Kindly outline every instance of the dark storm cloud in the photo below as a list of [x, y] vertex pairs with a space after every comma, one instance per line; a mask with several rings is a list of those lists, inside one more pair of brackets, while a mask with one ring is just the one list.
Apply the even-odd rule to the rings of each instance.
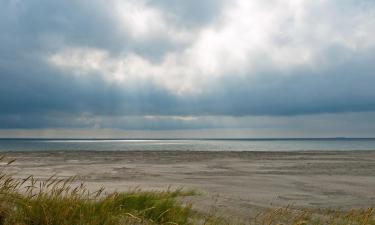
[[130, 34], [125, 31], [118, 28], [116, 19], [108, 6], [110, 2], [95, 0], [91, 1], [87, 0], [76, 1], [72, 0], [62, 1], [34, 0], [36, 1], [21, 1], [1, 0], [0, 17], [0, 27], [1, 31], [0, 40], [0, 60], [4, 61], [8, 59], [14, 60], [18, 60], [27, 54], [33, 57], [52, 52], [67, 46], [73, 46], [103, 48], [115, 55], [125, 51], [133, 52], [151, 59], [157, 59], [163, 56], [167, 51], [175, 48], [179, 48], [179, 45], [166, 40], [164, 34], [157, 35], [142, 39], [133, 38]]
[[[205, 122], [177, 118], [168, 116], [227, 116], [233, 117], [258, 116], [288, 116], [330, 113], [363, 112], [375, 111], [375, 92], [373, 86], [375, 82], [375, 49], [369, 48], [364, 51], [334, 50], [323, 53], [328, 59], [345, 55], [351, 55], [323, 68], [313, 68], [303, 65], [284, 73], [273, 67], [241, 76], [224, 76], [212, 81], [208, 89], [199, 94], [177, 95], [151, 81], [142, 80], [131, 86], [106, 82], [105, 75], [92, 72], [84, 77], [72, 76], [71, 71], [64, 71], [50, 65], [44, 58], [48, 55], [66, 47], [90, 47], [107, 50], [111, 56], [126, 52], [135, 53], [150, 60], [160, 59], [172, 49], [178, 49], [182, 46], [169, 40], [161, 34], [140, 40], [125, 32], [120, 32], [116, 27], [116, 22], [107, 9], [105, 1], [50, 1], [46, 0], [24, 1], [10, 1], [2, 0], [0, 11], [0, 128], [96, 127], [138, 129], [167, 129], [221, 127], [210, 120]], [[180, 1], [154, 0], [147, 3], [177, 17], [176, 23], [190, 28], [203, 26], [213, 21], [225, 5], [225, 1]], [[143, 119], [147, 115], [167, 116], [159, 119]], [[138, 116], [139, 118], [118, 119], [122, 116]]]
[[[90, 4], [90, 1], [57, 1], [59, 2], [40, 0], [23, 2], [19, 1], [3, 1], [1, 9], [2, 48], [14, 49], [14, 48], [26, 50], [34, 50], [42, 48], [50, 48], [61, 47], [61, 42], [65, 39], [71, 43], [90, 45], [108, 45], [117, 34], [107, 35], [112, 28], [104, 25], [111, 23], [111, 19], [98, 9], [102, 7], [97, 4]], [[88, 38], [91, 36], [95, 36], [95, 38]]]
[[101, 77], [94, 74], [87, 80], [75, 79], [70, 76], [65, 76], [56, 71], [45, 69], [36, 71], [28, 71], [26, 67], [25, 70], [14, 73], [4, 70], [0, 70], [0, 78], [2, 81], [0, 85], [0, 98], [1, 108], [0, 113], [30, 113], [67, 112], [71, 113], [76, 112], [92, 112], [98, 114], [104, 114], [115, 115], [120, 113], [135, 114], [146, 112], [153, 113], [162, 113], [162, 108], [171, 108], [171, 103], [173, 106], [173, 99], [167, 92], [147, 84], [140, 85], [132, 90], [124, 90], [120, 87], [111, 85], [103, 81]]
[[201, 104], [205, 110], [210, 110], [220, 114], [225, 114], [242, 116], [247, 115], [294, 115], [305, 114], [328, 113], [375, 111], [375, 93], [373, 86], [375, 79], [374, 73], [375, 69], [375, 55], [370, 51], [366, 54], [356, 56], [349, 61], [345, 61], [333, 67], [320, 70], [301, 68], [290, 74], [285, 74], [281, 75], [274, 71], [263, 74], [254, 78], [233, 79], [227, 78], [224, 80], [219, 81], [214, 93], [205, 98], [204, 103]]
[[[89, 127], [94, 126], [96, 122], [101, 126], [134, 129], [138, 128], [173, 129], [180, 127], [201, 127], [193, 121], [168, 120], [168, 116], [161, 120], [152, 120], [144, 121], [132, 118], [122, 123], [114, 121], [105, 123], [103, 121], [89, 122], [77, 119], [81, 117], [110, 116], [117, 117], [121, 115], [135, 116], [158, 115], [169, 116], [173, 115], [188, 116], [239, 116], [258, 115], [281, 116], [312, 114], [375, 111], [375, 94], [373, 90], [375, 65], [371, 63], [375, 58], [371, 54], [362, 56], [350, 62], [346, 62], [318, 73], [304, 69], [295, 71], [294, 74], [280, 75], [269, 72], [255, 78], [229, 79], [218, 81], [209, 93], [194, 98], [178, 97], [170, 94], [166, 91], [155, 87], [151, 84], [144, 84], [129, 90], [123, 90], [120, 86], [110, 85], [103, 81], [100, 76], [93, 75], [89, 80], [74, 79], [70, 76], [65, 76], [55, 71], [46, 69], [30, 72], [26, 69], [12, 74], [1, 71], [0, 97], [1, 109], [1, 128], [52, 127]], [[206, 122], [205, 127], [214, 126]]]

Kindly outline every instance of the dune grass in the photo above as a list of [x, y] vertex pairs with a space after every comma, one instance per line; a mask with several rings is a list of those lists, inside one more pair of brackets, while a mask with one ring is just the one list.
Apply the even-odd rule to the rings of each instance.
[[245, 225], [375, 225], [374, 212], [372, 208], [364, 209], [355, 209], [346, 211], [338, 210], [326, 210], [328, 209], [320, 210], [294, 209], [287, 207], [282, 208], [270, 209], [259, 214], [254, 218], [247, 221], [240, 220], [236, 218], [224, 218], [216, 216], [210, 216], [206, 218], [204, 224], [209, 225], [232, 225], [236, 224]]
[[289, 207], [269, 210], [248, 221], [242, 221], [237, 218], [225, 218], [218, 215], [209, 215], [195, 212], [190, 204], [183, 204], [178, 198], [186, 196], [197, 195], [195, 191], [172, 190], [162, 191], [145, 191], [137, 190], [121, 193], [106, 193], [103, 188], [91, 193], [83, 183], [77, 183], [75, 177], [60, 179], [54, 176], [46, 180], [38, 180], [31, 176], [21, 180], [13, 178], [5, 173], [5, 168], [14, 161], [4, 162], [4, 157], [0, 157], [2, 164], [0, 172], [0, 225], [124, 225], [137, 224], [141, 225], [156, 224], [202, 224], [206, 225], [237, 224], [272, 225], [280, 224], [301, 225], [305, 224], [359, 225], [375, 225], [375, 221], [372, 208], [346, 211], [314, 210], [303, 210], [293, 209]]
[[0, 225], [73, 225], [77, 224], [94, 225], [142, 224], [190, 224], [193, 217], [193, 212], [190, 205], [180, 203], [176, 198], [178, 197], [197, 194], [193, 191], [173, 190], [148, 192], [137, 190], [121, 193], [105, 193], [103, 188], [91, 193], [83, 183], [78, 184], [74, 176], [67, 179], [60, 179], [53, 176], [46, 180], [36, 180], [32, 175], [22, 180], [17, 180], [8, 175], [4, 172], [4, 168], [14, 161], [10, 161], [4, 165], [0, 172]]

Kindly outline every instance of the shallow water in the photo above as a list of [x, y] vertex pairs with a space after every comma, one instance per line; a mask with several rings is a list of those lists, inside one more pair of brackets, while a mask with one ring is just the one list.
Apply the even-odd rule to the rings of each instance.
[[228, 139], [176, 140], [145, 140], [137, 139], [133, 140], [87, 139], [83, 140], [71, 139], [0, 139], [0, 151], [61, 151], [65, 150], [70, 151], [83, 151], [87, 150], [100, 151], [187, 151], [308, 151], [312, 150], [323, 151], [335, 151], [364, 150], [375, 150], [375, 139], [364, 139], [335, 138], [331, 139]]

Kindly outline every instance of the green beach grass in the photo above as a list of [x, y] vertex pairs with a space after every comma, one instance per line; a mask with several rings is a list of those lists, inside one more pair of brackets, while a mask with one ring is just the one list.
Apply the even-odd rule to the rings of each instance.
[[15, 179], [7, 174], [5, 168], [15, 160], [7, 161], [1, 156], [2, 167], [0, 173], [0, 225], [105, 225], [156, 224], [204, 224], [208, 225], [233, 224], [273, 225], [280, 224], [301, 225], [305, 224], [360, 225], [375, 225], [375, 220], [372, 208], [343, 211], [329, 210], [325, 209], [315, 210], [297, 209], [289, 207], [268, 210], [245, 222], [239, 218], [224, 218], [219, 215], [202, 213], [194, 211], [191, 204], [182, 203], [181, 198], [186, 196], [199, 195], [196, 191], [173, 190], [159, 191], [146, 191], [136, 190], [119, 193], [106, 193], [103, 188], [91, 193], [82, 182], [78, 184], [76, 178], [60, 179], [52, 175], [48, 180], [38, 180], [31, 176], [25, 179]]

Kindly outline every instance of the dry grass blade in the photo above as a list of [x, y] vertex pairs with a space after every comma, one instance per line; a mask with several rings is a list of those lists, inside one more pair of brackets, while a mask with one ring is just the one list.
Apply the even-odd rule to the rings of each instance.
[[9, 161], [8, 160], [7, 165], [9, 165], [15, 162], [17, 160], [15, 159]]

